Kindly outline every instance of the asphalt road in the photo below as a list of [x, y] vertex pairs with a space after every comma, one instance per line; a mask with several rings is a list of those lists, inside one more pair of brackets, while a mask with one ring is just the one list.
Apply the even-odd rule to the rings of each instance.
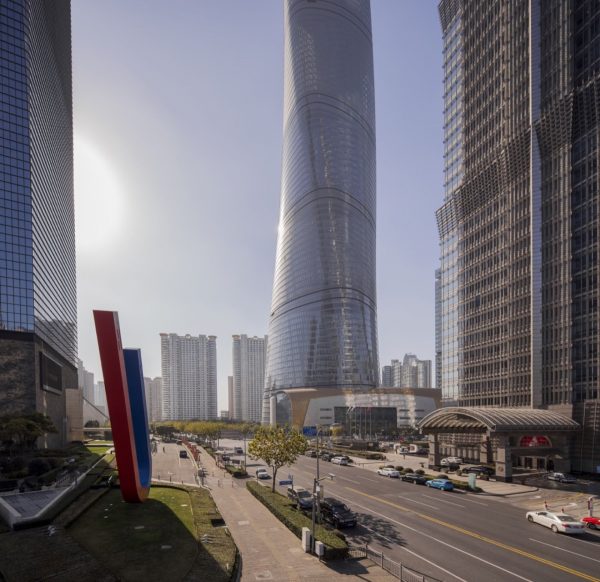
[[152, 454], [152, 478], [165, 481], [169, 481], [182, 484], [182, 480], [185, 484], [197, 485], [195, 466], [190, 458], [184, 459], [179, 457], [179, 452], [183, 447], [172, 443], [168, 444], [158, 443], [157, 452]]
[[[358, 514], [359, 526], [344, 531], [349, 541], [356, 544], [368, 544], [391, 558], [441, 580], [501, 582], [516, 579], [533, 582], [584, 580], [600, 582], [600, 534], [590, 532], [578, 537], [552, 533], [548, 528], [526, 522], [524, 510], [493, 498], [458, 492], [444, 492], [383, 477], [365, 469], [320, 462], [320, 476], [335, 473], [334, 481], [324, 481], [325, 495], [342, 499]], [[301, 457], [291, 469], [283, 468], [278, 478], [284, 479], [291, 472], [295, 484], [311, 490], [316, 468], [316, 459]], [[283, 492], [287, 487], [278, 487]]]

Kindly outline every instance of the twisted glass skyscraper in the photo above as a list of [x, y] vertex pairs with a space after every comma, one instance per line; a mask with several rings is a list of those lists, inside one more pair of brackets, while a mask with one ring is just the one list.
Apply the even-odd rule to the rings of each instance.
[[370, 4], [368, 0], [285, 0], [285, 65], [284, 136], [280, 220], [268, 345], [264, 421], [269, 421], [269, 399], [277, 390], [308, 387], [371, 388], [378, 384], [375, 264], [375, 216], [376, 198], [374, 86]]

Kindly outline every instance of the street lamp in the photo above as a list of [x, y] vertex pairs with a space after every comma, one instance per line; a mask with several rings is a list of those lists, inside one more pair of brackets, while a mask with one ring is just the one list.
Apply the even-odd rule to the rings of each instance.
[[324, 480], [329, 479], [334, 480], [335, 475], [330, 472], [327, 476], [320, 478], [315, 477], [313, 484], [313, 494], [312, 517], [312, 524], [311, 549], [312, 553], [315, 553], [315, 533], [316, 511], [318, 497], [317, 494], [317, 487], [320, 482]]

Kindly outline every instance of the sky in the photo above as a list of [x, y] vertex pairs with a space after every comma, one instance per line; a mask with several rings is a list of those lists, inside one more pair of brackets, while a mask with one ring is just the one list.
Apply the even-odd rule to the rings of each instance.
[[[79, 355], [87, 369], [102, 379], [92, 309], [118, 310], [124, 347], [141, 348], [145, 376], [161, 376], [159, 332], [217, 335], [219, 410], [227, 409], [227, 376], [232, 374], [231, 339], [232, 334], [263, 335], [267, 333], [274, 268], [281, 176], [283, 73], [283, 9], [280, 0], [72, 0], [72, 24]], [[443, 199], [442, 43], [436, 2], [428, 0], [372, 0], [377, 138], [377, 293], [380, 367], [409, 352], [434, 361], [434, 276], [439, 254], [435, 212]]]

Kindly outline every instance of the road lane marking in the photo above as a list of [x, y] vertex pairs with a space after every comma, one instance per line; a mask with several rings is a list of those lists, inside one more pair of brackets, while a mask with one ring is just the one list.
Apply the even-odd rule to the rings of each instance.
[[455, 525], [425, 514], [420, 513], [410, 509], [391, 502], [349, 487], [346, 488], [359, 494], [377, 501], [405, 511], [412, 511], [416, 515], [426, 520], [471, 537], [527, 558], [532, 560], [592, 582], [600, 582], [600, 578], [593, 576], [539, 556], [510, 545]]
[[[436, 543], [444, 545], [454, 550], [502, 571], [526, 582], [535, 582], [531, 580], [504, 568], [496, 564], [460, 548], [415, 528], [404, 523], [393, 519], [372, 509], [357, 503], [353, 500], [345, 498], [338, 494], [337, 496], [341, 499], [350, 502], [355, 506], [360, 507], [393, 523], [395, 523], [403, 527], [427, 538], [434, 540]], [[421, 515], [416, 512], [407, 508], [402, 508], [416, 515]], [[348, 489], [355, 491], [353, 489], [346, 487]]]
[[338, 476], [336, 474], [336, 478], [343, 479], [359, 485], [361, 484], [360, 482], [352, 479], [346, 478], [348, 477]]
[[456, 503], [443, 499], [436, 497], [431, 496], [426, 494], [422, 494], [422, 496], [427, 498], [446, 503], [457, 506], [463, 508], [465, 508], [465, 506], [461, 504]]
[[378, 480], [372, 479], [367, 477], [363, 477], [363, 479], [368, 481], [376, 483], [380, 483], [380, 481]]
[[[439, 565], [429, 560], [423, 556], [403, 546], [399, 546], [401, 550], [405, 551], [427, 563], [437, 568], [453, 577], [462, 582], [467, 582], [466, 580], [460, 577]], [[376, 535], [384, 539], [394, 545], [397, 545], [393, 540], [376, 532], [370, 528], [363, 525], [364, 528], [372, 532]]]
[[533, 541], [550, 547], [555, 548], [568, 553], [581, 557], [600, 563], [599, 559], [592, 558], [588, 556], [562, 548], [562, 547], [550, 544], [536, 539], [530, 538], [528, 539], [531, 541]]
[[485, 503], [484, 503], [468, 498], [463, 499], [468, 502], [476, 504], [487, 507], [490, 505]]
[[417, 501], [407, 497], [399, 495], [398, 497], [417, 504], [423, 505], [436, 510], [440, 510], [440, 508], [423, 502]]

